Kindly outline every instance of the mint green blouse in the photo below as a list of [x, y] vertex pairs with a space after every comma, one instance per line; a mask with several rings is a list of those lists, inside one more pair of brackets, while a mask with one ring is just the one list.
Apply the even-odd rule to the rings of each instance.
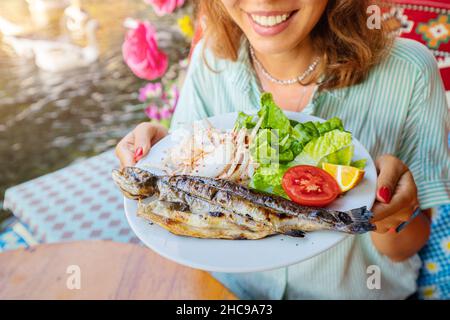
[[[395, 155], [406, 163], [412, 172], [417, 185], [421, 207], [425, 209], [450, 202], [450, 160], [447, 142], [450, 125], [449, 113], [444, 89], [435, 59], [426, 47], [412, 40], [398, 39], [387, 57], [378, 65], [372, 69], [367, 79], [362, 83], [348, 88], [315, 93], [311, 101], [303, 112], [326, 119], [337, 116], [342, 119], [346, 127], [369, 151], [373, 158], [386, 154]], [[360, 236], [351, 236], [331, 250], [298, 265], [267, 272], [244, 274], [213, 274], [241, 298], [295, 299], [306, 298], [350, 298], [384, 298], [403, 299], [416, 290], [416, 281], [421, 260], [416, 256], [402, 263], [394, 263], [382, 255], [373, 247], [370, 237], [368, 234]], [[240, 49], [238, 61], [234, 62], [217, 58], [207, 49], [203, 52], [203, 44], [201, 41], [194, 52], [172, 123], [172, 128], [218, 114], [239, 111], [255, 114], [259, 107], [260, 87], [250, 63], [248, 47], [244, 41]], [[382, 283], [380, 290], [369, 290], [366, 284], [368, 275], [365, 270], [371, 265], [377, 265], [381, 269]]]

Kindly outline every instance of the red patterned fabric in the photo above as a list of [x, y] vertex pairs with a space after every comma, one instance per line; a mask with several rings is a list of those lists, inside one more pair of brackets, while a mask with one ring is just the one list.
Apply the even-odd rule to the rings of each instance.
[[428, 46], [435, 55], [439, 65], [446, 90], [450, 90], [450, 0], [442, 1], [406, 0], [393, 0], [386, 3], [384, 17], [389, 23], [393, 30], [403, 37], [416, 40]]

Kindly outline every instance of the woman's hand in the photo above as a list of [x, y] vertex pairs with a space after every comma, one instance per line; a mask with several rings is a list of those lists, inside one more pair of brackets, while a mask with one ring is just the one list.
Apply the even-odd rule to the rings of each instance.
[[377, 183], [377, 200], [372, 209], [374, 216], [373, 222], [376, 224], [377, 228], [376, 232], [380, 233], [384, 233], [397, 228], [400, 224], [409, 220], [413, 213], [419, 206], [416, 184], [412, 175], [407, 166], [399, 159], [390, 155], [383, 155], [376, 160], [376, 166], [379, 173]]
[[132, 131], [125, 136], [117, 145], [115, 150], [116, 154], [120, 161], [121, 167], [134, 166], [137, 161], [138, 161], [147, 154], [152, 146], [168, 134], [167, 129], [163, 126], [158, 124], [147, 122], [145, 122], [140, 124]]
[[411, 221], [399, 234], [395, 231], [398, 226], [404, 222], [409, 221], [413, 213], [419, 206], [417, 188], [412, 175], [408, 168], [402, 161], [391, 155], [385, 155], [380, 157], [376, 161], [376, 166], [379, 174], [377, 184], [377, 201], [372, 209], [374, 216], [372, 221], [377, 226], [377, 230], [371, 233], [371, 238], [374, 245], [379, 252], [388, 257], [395, 262], [406, 260], [415, 254], [425, 245], [428, 240], [430, 232], [430, 222], [426, 216], [422, 213]]

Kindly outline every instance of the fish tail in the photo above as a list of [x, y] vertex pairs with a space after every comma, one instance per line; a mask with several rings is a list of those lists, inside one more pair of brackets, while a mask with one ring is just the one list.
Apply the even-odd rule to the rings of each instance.
[[370, 221], [373, 215], [365, 206], [360, 208], [354, 209], [345, 212], [323, 209], [317, 209], [308, 215], [312, 218], [317, 221], [319, 225], [324, 226], [326, 225], [328, 229], [335, 230], [352, 234], [360, 234], [375, 230], [376, 227]]
[[354, 234], [360, 234], [375, 230], [376, 226], [370, 222], [370, 221], [373, 216], [372, 212], [367, 209], [367, 207], [360, 207], [362, 208], [353, 209], [346, 212], [339, 213], [338, 217], [345, 226], [343, 231], [345, 231]]

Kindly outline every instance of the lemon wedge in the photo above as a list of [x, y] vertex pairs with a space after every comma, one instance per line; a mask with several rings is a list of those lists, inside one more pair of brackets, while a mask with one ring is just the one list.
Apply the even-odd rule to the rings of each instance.
[[342, 192], [348, 191], [355, 187], [364, 177], [365, 171], [354, 167], [349, 166], [337, 165], [326, 163], [322, 163], [322, 169], [334, 177], [338, 184]]

